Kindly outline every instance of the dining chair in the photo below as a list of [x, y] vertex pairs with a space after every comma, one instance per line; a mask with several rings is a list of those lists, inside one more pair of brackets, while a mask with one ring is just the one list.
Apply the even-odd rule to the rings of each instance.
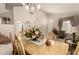
[[54, 33], [50, 32], [45, 36], [46, 39], [55, 40], [56, 39], [56, 35]]
[[79, 43], [78, 41], [77, 46], [74, 52], [74, 55], [79, 55]]
[[10, 37], [12, 42], [13, 48], [13, 52], [12, 50], [13, 55], [25, 55], [25, 53], [26, 55], [25, 50], [20, 37], [17, 35], [16, 34], [13, 38], [10, 32]]
[[19, 55], [25, 55], [25, 53], [26, 55], [25, 50], [20, 37], [17, 35], [15, 35], [14, 38], [14, 46], [16, 49], [16, 53]]
[[14, 42], [14, 36], [12, 36], [11, 32], [10, 34], [10, 38], [12, 43], [13, 49], [12, 53], [13, 55], [17, 54], [16, 48]]

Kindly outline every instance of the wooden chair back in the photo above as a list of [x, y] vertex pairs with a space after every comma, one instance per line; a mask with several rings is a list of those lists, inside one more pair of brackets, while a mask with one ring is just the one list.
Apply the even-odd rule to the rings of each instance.
[[20, 36], [16, 35], [13, 37], [12, 36], [10, 32], [10, 37], [12, 42], [13, 48], [13, 54], [16, 55], [25, 55], [26, 54], [25, 51], [24, 47], [21, 40]]
[[10, 34], [10, 38], [12, 43], [13, 49], [12, 54], [15, 55], [17, 53], [14, 42], [14, 36], [12, 36], [11, 32]]
[[16, 35], [15, 34], [14, 41], [14, 45], [16, 49], [18, 55], [25, 55], [25, 50], [20, 37]]
[[44, 37], [48, 40], [55, 40], [56, 39], [56, 35], [54, 33], [50, 32]]
[[79, 43], [78, 41], [77, 46], [74, 52], [74, 55], [79, 55]]

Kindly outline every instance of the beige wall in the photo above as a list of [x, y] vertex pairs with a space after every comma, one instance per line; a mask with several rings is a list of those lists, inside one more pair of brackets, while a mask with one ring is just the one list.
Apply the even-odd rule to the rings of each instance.
[[54, 15], [50, 14], [49, 13], [47, 17], [48, 19], [48, 32], [52, 31], [53, 30], [53, 26], [54, 27], [59, 30], [58, 23], [58, 18]]
[[13, 8], [6, 9], [5, 4], [0, 4], [0, 18], [3, 17], [9, 17], [11, 20], [11, 24], [13, 24], [14, 23], [13, 18]]
[[[10, 37], [10, 32], [13, 36], [15, 33], [15, 29], [14, 25], [5, 24], [1, 24], [0, 22], [0, 33], [3, 35]], [[1, 22], [1, 17], [0, 20]]]
[[14, 25], [10, 25], [0, 24], [0, 33], [3, 35], [10, 37], [10, 32], [13, 36], [15, 34], [14, 27]]
[[45, 13], [42, 11], [37, 11], [33, 14], [27, 14], [26, 9], [22, 7], [14, 7], [14, 21], [16, 24], [17, 21], [21, 21], [24, 25], [26, 21], [27, 23], [28, 19], [30, 21], [32, 26], [36, 25], [37, 26], [39, 27], [41, 31], [45, 34], [47, 33], [47, 17], [46, 13]]
[[[75, 16], [75, 15], [78, 15], [78, 18], [79, 18], [79, 14], [72, 14], [72, 13], [67, 14], [65, 13], [65, 14], [47, 14], [47, 18], [48, 18], [48, 32], [50, 32], [52, 30], [52, 27], [58, 28], [57, 29], [59, 29], [59, 27], [58, 27], [58, 22], [59, 20], [58, 20], [59, 18], [69, 17], [69, 16]], [[79, 33], [79, 25], [73, 27], [72, 25], [71, 29], [69, 33], [76, 32]], [[66, 28], [65, 30], [67, 30]], [[78, 20], [79, 20], [79, 19]]]

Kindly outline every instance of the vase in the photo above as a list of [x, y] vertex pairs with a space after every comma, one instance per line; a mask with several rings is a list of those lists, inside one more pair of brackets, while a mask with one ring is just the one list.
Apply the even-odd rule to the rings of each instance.
[[49, 40], [46, 41], [46, 46], [51, 46], [51, 41]]
[[37, 41], [37, 38], [33, 38], [35, 39], [32, 39], [32, 41]]

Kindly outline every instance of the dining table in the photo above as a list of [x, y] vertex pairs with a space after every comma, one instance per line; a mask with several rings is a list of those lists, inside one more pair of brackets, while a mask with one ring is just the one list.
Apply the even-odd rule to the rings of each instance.
[[45, 43], [41, 45], [37, 45], [28, 40], [24, 40], [23, 38], [22, 42], [24, 46], [25, 50], [26, 51], [32, 55], [66, 55], [68, 52], [68, 48], [70, 46], [66, 43], [58, 41], [51, 40], [51, 43], [53, 43], [49, 46], [48, 47]]

